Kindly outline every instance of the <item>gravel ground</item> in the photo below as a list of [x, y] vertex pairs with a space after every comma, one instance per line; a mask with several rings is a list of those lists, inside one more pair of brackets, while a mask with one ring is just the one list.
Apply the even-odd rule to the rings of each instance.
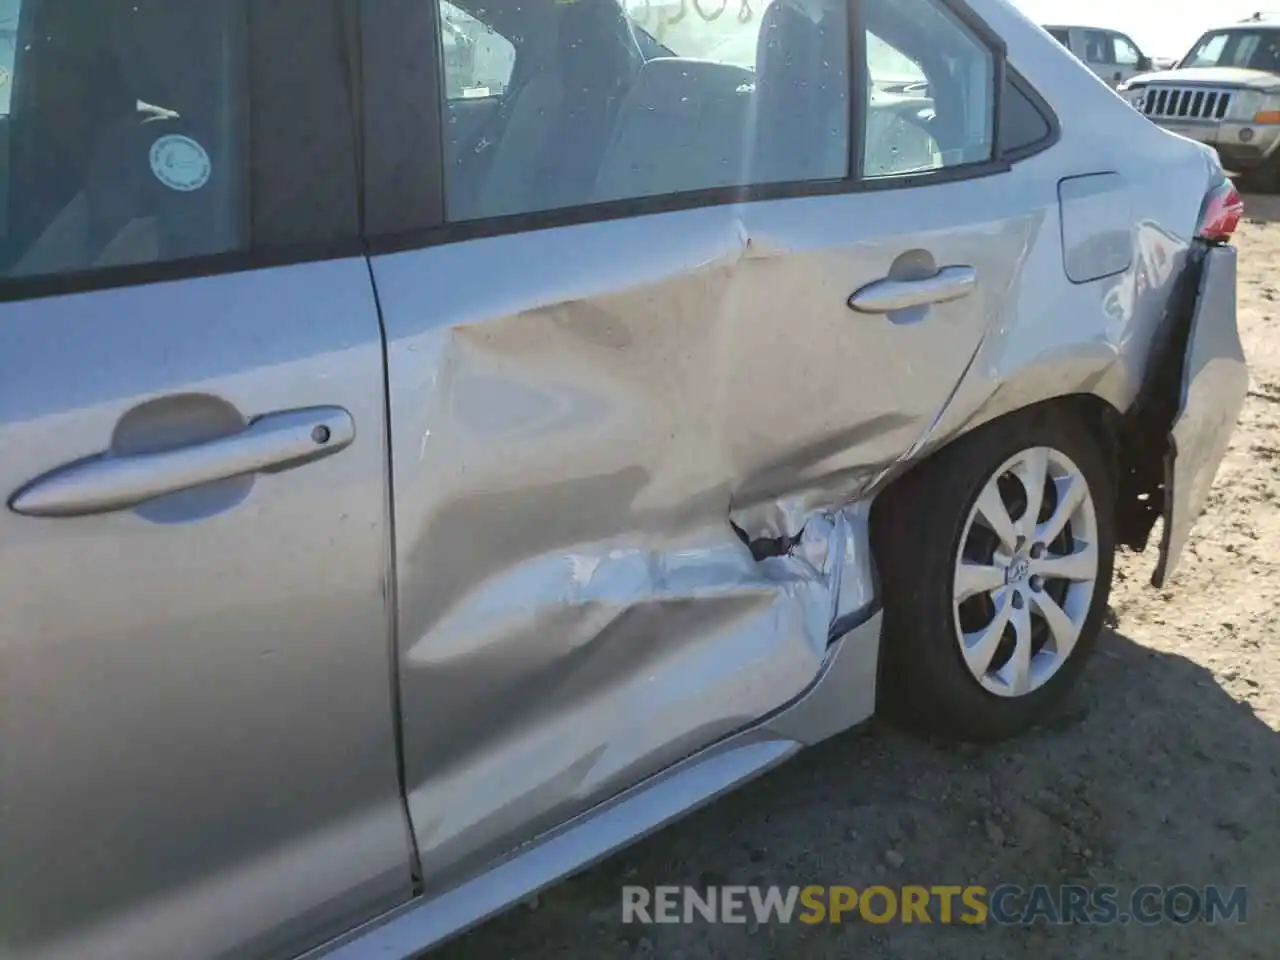
[[[1080, 687], [1042, 728], [1015, 743], [983, 749], [937, 747], [877, 724], [821, 745], [748, 787], [443, 948], [431, 959], [460, 958], [785, 958], [1046, 958], [1259, 958], [1280, 956], [1280, 660], [1273, 647], [1280, 629], [1280, 347], [1280, 198], [1251, 197], [1241, 235], [1240, 322], [1252, 373], [1251, 394], [1207, 509], [1176, 578], [1164, 592], [1147, 586], [1155, 553], [1119, 557], [1110, 625]], [[848, 922], [837, 925], [623, 925], [620, 921], [620, 885], [827, 884], [964, 884], [1035, 884], [1248, 886], [1248, 921], [1242, 924], [975, 927]]]

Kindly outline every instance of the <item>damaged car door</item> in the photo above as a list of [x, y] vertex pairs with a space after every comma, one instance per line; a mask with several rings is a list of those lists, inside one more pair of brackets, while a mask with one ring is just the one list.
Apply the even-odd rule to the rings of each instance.
[[[396, 536], [400, 702], [406, 796], [427, 893], [446, 888], [527, 839], [796, 699], [820, 674], [834, 623], [854, 623], [873, 603], [864, 518], [840, 512], [925, 439], [1021, 275], [1022, 253], [1043, 216], [1016, 171], [1002, 168], [994, 138], [999, 45], [933, 0], [864, 5], [853, 45], [847, 4], [766, 4], [744, 44], [672, 30], [661, 47], [612, 0], [485, 5], [456, 3], [515, 47], [514, 71], [491, 121], [440, 163], [451, 134], [421, 119], [448, 114], [449, 66], [422, 54], [438, 48], [438, 13], [379, 11], [366, 21], [366, 94], [375, 128], [396, 131], [367, 145], [372, 268], [386, 327]], [[954, 178], [914, 190], [911, 176], [954, 166]], [[850, 46], [881, 51], [865, 73], [850, 66]], [[861, 101], [858, 123], [893, 135], [850, 129], [850, 97]], [[407, 148], [423, 153], [410, 176], [402, 159]]]

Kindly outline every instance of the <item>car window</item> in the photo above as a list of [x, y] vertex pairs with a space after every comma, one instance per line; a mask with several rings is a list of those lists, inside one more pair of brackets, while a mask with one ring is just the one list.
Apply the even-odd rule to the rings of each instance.
[[945, 7], [934, 0], [884, 0], [866, 10], [868, 67], [870, 82], [863, 166], [864, 176], [875, 178], [906, 175], [989, 160], [993, 154], [995, 61], [992, 53]]
[[1048, 31], [1050, 35], [1062, 45], [1070, 50], [1070, 35], [1069, 30], [1050, 28]]
[[1202, 38], [1182, 63], [1183, 67], [1194, 67], [1215, 66], [1219, 65], [1226, 47], [1229, 35], [1225, 33], [1217, 33]]
[[1007, 74], [1004, 90], [1001, 100], [1001, 122], [999, 128], [1001, 154], [1009, 154], [1030, 149], [1045, 142], [1052, 134], [1053, 130], [1049, 120], [1012, 78], [1012, 74]]
[[757, 43], [765, 10], [772, 0], [757, 4], [751, 0], [640, 0], [624, 0], [624, 9], [629, 21], [675, 56], [702, 59], [754, 69]]
[[1118, 65], [1125, 67], [1136, 67], [1141, 59], [1141, 55], [1135, 45], [1126, 38], [1119, 35], [1114, 35], [1114, 62]]
[[20, 0], [0, 0], [0, 117], [7, 117], [10, 111], [17, 37], [17, 28]]
[[[528, 63], [491, 122], [446, 165], [446, 214], [453, 222], [622, 200], [755, 184], [840, 180], [850, 173], [848, 4], [842, 0], [680, 0], [668, 3], [609, 0], [560, 0], [502, 8], [493, 25], [513, 38], [514, 58]], [[459, 2], [473, 18], [488, 21], [484, 10]]]
[[1181, 63], [1180, 67], [1236, 67], [1280, 73], [1280, 30], [1229, 30], [1207, 34], [1200, 39]]
[[0, 276], [29, 277], [173, 260], [231, 251], [242, 247], [244, 185], [241, 174], [243, 111], [244, 5], [236, 0], [205, 0], [197, 5], [145, 0], [69, 4], [55, 0], [6, 0], [0, 10], [0, 65], [5, 75], [0, 91], [0, 148], [4, 153], [0, 191], [5, 207], [0, 240]]
[[[758, 11], [751, 0], [679, 0], [665, 3], [648, 0], [627, 0], [625, 7], [630, 20], [674, 55], [709, 60], [754, 69], [762, 18], [760, 14], [774, 0], [765, 0]], [[891, 70], [904, 71], [914, 70], [919, 78], [918, 66], [878, 38], [869, 36], [868, 58], [872, 63]]]
[[1115, 62], [1115, 56], [1112, 36], [1105, 32], [1094, 30], [1084, 30], [1085, 61], [1090, 63], [1111, 64]]
[[501, 96], [509, 85], [514, 66], [515, 50], [512, 43], [488, 25], [445, 0], [440, 0], [445, 95], [449, 99]]

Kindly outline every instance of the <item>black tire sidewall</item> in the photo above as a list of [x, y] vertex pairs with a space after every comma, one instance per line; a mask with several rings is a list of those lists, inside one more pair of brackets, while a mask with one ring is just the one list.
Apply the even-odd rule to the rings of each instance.
[[[882, 684], [898, 717], [933, 734], [960, 739], [997, 740], [1016, 735], [1032, 727], [1075, 682], [1095, 646], [1108, 603], [1115, 551], [1115, 476], [1108, 458], [1090, 430], [1072, 414], [1050, 408], [1009, 417], [980, 428], [919, 467], [895, 492], [873, 531], [885, 602]], [[1099, 566], [1093, 596], [1077, 644], [1060, 670], [1045, 685], [1020, 698], [1001, 697], [982, 688], [966, 666], [955, 631], [952, 599], [955, 562], [971, 509], [996, 471], [1013, 456], [1032, 447], [1050, 447], [1071, 458], [1086, 479], [1097, 515]]]

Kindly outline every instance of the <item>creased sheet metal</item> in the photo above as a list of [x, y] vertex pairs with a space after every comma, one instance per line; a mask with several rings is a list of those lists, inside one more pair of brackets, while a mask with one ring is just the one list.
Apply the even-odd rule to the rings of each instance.
[[[981, 179], [913, 213], [915, 233], [885, 238], [882, 226], [900, 213], [894, 191], [703, 209], [519, 235], [376, 258], [373, 266], [387, 329], [396, 506], [401, 702], [409, 808], [428, 886], [446, 884], [529, 836], [797, 700], [820, 676], [831, 636], [873, 611], [875, 586], [867, 536], [872, 493], [907, 463], [1009, 403], [1026, 403], [1113, 377], [1121, 400], [1135, 365], [1124, 340], [1143, 351], [1159, 292], [1125, 294], [1131, 321], [1117, 328], [1103, 306], [1131, 275], [1071, 288], [1082, 326], [1069, 330], [1038, 316], [1042, 289], [1063, 287], [1056, 176], [1047, 172], [1038, 207]], [[972, 267], [980, 281], [968, 297], [901, 317], [859, 315], [846, 306], [851, 292], [905, 268], [926, 272], [950, 264]], [[876, 682], [872, 669], [859, 685], [860, 702]]]

